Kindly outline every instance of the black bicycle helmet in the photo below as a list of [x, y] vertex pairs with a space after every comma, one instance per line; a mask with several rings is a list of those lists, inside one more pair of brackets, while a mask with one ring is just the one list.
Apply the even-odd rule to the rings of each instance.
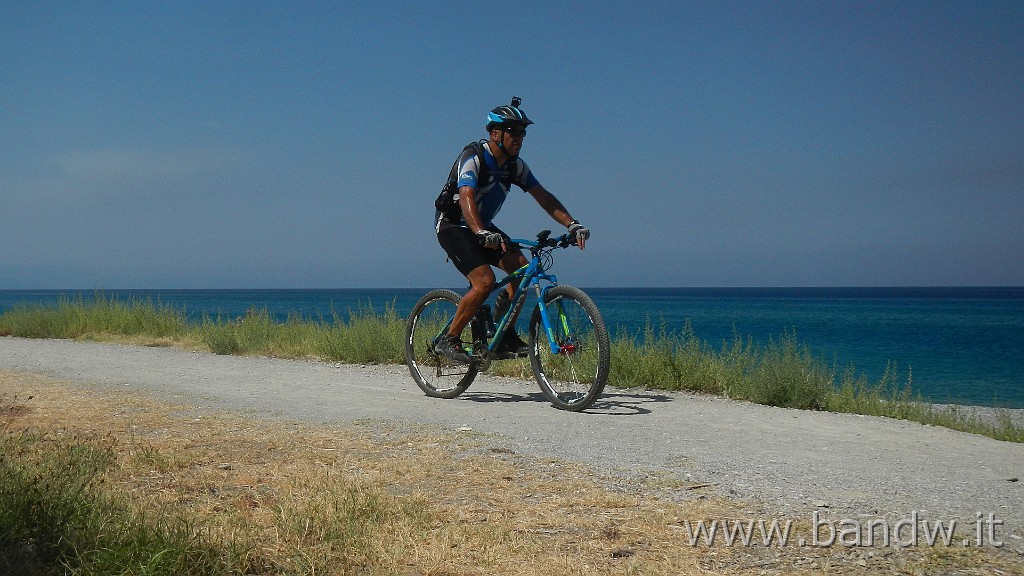
[[486, 127], [486, 131], [519, 125], [524, 127], [533, 123], [519, 107], [522, 100], [518, 97], [513, 97], [510, 104], [497, 107], [491, 110], [487, 117], [488, 121]]

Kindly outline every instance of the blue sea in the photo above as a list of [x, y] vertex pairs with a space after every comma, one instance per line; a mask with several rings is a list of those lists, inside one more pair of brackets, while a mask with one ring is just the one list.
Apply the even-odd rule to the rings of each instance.
[[[980, 287], [928, 288], [587, 288], [613, 332], [640, 333], [648, 322], [657, 330], [678, 331], [689, 321], [696, 336], [717, 347], [737, 336], [764, 344], [785, 334], [795, 334], [798, 341], [839, 372], [851, 366], [874, 382], [891, 366], [897, 370], [902, 383], [912, 373], [912, 390], [935, 402], [1024, 408], [1024, 287]], [[200, 321], [204, 315], [226, 318], [242, 317], [249, 309], [265, 310], [282, 321], [290, 314], [330, 321], [335, 311], [345, 318], [350, 311], [393, 307], [404, 317], [425, 289], [341, 289], [337, 290], [105, 290], [102, 294], [122, 300], [143, 299], [184, 310], [190, 319]], [[53, 304], [63, 297], [93, 299], [94, 290], [0, 291], [0, 313], [20, 304]]]

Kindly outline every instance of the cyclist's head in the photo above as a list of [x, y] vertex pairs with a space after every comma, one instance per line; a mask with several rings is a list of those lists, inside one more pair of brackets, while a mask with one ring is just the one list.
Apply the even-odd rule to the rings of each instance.
[[519, 132], [524, 134], [527, 125], [534, 124], [519, 107], [521, 103], [521, 99], [517, 97], [513, 97], [510, 104], [497, 107], [491, 110], [487, 117], [488, 122], [486, 126], [487, 133], [497, 129], [507, 132], [514, 133]]

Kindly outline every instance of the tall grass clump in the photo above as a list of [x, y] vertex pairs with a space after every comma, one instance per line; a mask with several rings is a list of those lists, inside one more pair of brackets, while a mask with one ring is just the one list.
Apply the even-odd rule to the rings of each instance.
[[399, 316], [393, 303], [387, 306], [383, 313], [378, 313], [369, 304], [354, 311], [350, 310], [346, 319], [334, 311], [332, 324], [321, 326], [322, 333], [315, 347], [316, 355], [326, 360], [354, 363], [404, 363], [404, 348], [403, 343], [406, 323], [404, 318]]
[[840, 383], [829, 396], [825, 410], [879, 416], [901, 419], [984, 435], [1000, 440], [1015, 442], [1024, 442], [1024, 421], [1013, 411], [999, 408], [989, 409], [955, 405], [936, 405], [927, 401], [919, 395], [912, 392], [912, 373], [908, 368], [906, 380], [901, 383], [896, 366], [890, 364], [877, 382], [871, 383], [862, 375], [858, 375], [851, 366], [843, 373]]
[[122, 301], [113, 296], [109, 297], [98, 291], [89, 302], [80, 296], [74, 299], [61, 297], [55, 305], [19, 306], [0, 315], [0, 330], [12, 336], [32, 338], [78, 338], [105, 334], [130, 335], [144, 335], [156, 337], [177, 337], [189, 330], [184, 312], [148, 299], [144, 300], [134, 299]]
[[912, 373], [908, 371], [907, 380], [901, 384], [897, 367], [890, 362], [878, 381], [872, 383], [863, 374], [857, 374], [852, 365], [842, 373], [839, 383], [833, 390], [824, 409], [831, 411], [914, 419], [920, 417], [924, 412], [925, 401], [919, 396], [915, 396], [911, 391]]
[[266, 310], [250, 310], [243, 318], [231, 319], [205, 317], [195, 330], [200, 341], [216, 354], [264, 354], [277, 357], [298, 358], [306, 357], [349, 363], [398, 363], [404, 361], [402, 343], [406, 321], [398, 315], [394, 305], [387, 306], [382, 314], [368, 304], [364, 307], [350, 312], [345, 316], [333, 310], [331, 320], [305, 320], [297, 315], [291, 315], [282, 323], [275, 321]]
[[1024, 422], [1011, 411], [997, 409], [984, 416], [969, 407], [934, 405], [912, 391], [912, 373], [908, 370], [904, 379], [895, 365], [890, 364], [880, 378], [873, 382], [850, 366], [838, 377], [835, 370], [814, 356], [806, 346], [800, 344], [795, 333], [786, 333], [762, 346], [737, 334], [716, 350], [694, 335], [688, 322], [680, 332], [670, 332], [663, 326], [656, 331], [649, 321], [643, 331], [631, 334], [621, 328], [612, 343], [612, 372], [609, 384], [624, 388], [640, 386], [659, 389], [682, 390], [713, 394], [771, 406], [861, 414], [902, 419], [985, 435], [1000, 440], [1024, 442]]
[[833, 376], [831, 370], [813, 357], [808, 348], [799, 344], [794, 333], [788, 333], [762, 347], [747, 345], [742, 353], [735, 354], [739, 359], [741, 370], [734, 370], [735, 378], [726, 389], [726, 394], [730, 397], [767, 405], [802, 409], [819, 410], [825, 408], [828, 396], [833, 391]]
[[679, 333], [670, 333], [663, 322], [657, 331], [649, 319], [643, 330], [633, 334], [621, 328], [611, 344], [612, 363], [610, 381], [616, 387], [628, 387], [645, 386], [653, 388], [672, 390], [687, 390], [722, 395], [729, 379], [727, 367], [716, 360], [714, 352], [694, 334], [691, 324], [687, 322]]
[[787, 334], [763, 347], [737, 335], [717, 351], [696, 337], [689, 322], [677, 333], [670, 332], [663, 326], [656, 332], [649, 321], [643, 332], [631, 335], [621, 330], [612, 345], [613, 362], [611, 384], [621, 387], [644, 386], [661, 389], [684, 390], [721, 395], [768, 405], [809, 409], [822, 409], [832, 386], [832, 376], [828, 369], [815, 359], [806, 347], [800, 346], [794, 334]]
[[115, 459], [110, 442], [93, 440], [76, 436], [57, 438], [29, 431], [15, 433], [3, 429], [0, 439], [0, 573], [36, 575], [63, 573], [90, 575], [140, 573], [170, 576], [180, 574], [210, 575], [249, 570], [247, 566], [229, 564], [231, 546], [216, 545], [207, 540], [196, 527], [182, 518], [162, 516], [148, 518], [133, 513], [127, 504], [103, 491], [104, 473], [113, 466]]
[[284, 323], [277, 323], [266, 309], [250, 309], [245, 316], [237, 319], [211, 318], [205, 315], [201, 324], [193, 329], [199, 340], [207, 345], [212, 352], [225, 355], [240, 354], [263, 354], [279, 357], [295, 358], [310, 356], [320, 330], [318, 326], [304, 321], [297, 315], [290, 315]]

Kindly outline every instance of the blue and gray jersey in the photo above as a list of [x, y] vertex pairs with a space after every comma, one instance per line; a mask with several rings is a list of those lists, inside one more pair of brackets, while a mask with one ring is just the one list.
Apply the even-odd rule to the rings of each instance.
[[[484, 161], [488, 164], [483, 183], [478, 181], [481, 160], [471, 147], [464, 150], [457, 163], [457, 187], [470, 186], [476, 189], [474, 196], [480, 217], [485, 227], [490, 225], [508, 196], [512, 183], [526, 191], [540, 184], [523, 160], [518, 158], [513, 162], [508, 162], [499, 169], [487, 145], [484, 145]], [[465, 219], [460, 215], [458, 222], [448, 222], [441, 213], [435, 213], [436, 232], [454, 226], [466, 226]]]

